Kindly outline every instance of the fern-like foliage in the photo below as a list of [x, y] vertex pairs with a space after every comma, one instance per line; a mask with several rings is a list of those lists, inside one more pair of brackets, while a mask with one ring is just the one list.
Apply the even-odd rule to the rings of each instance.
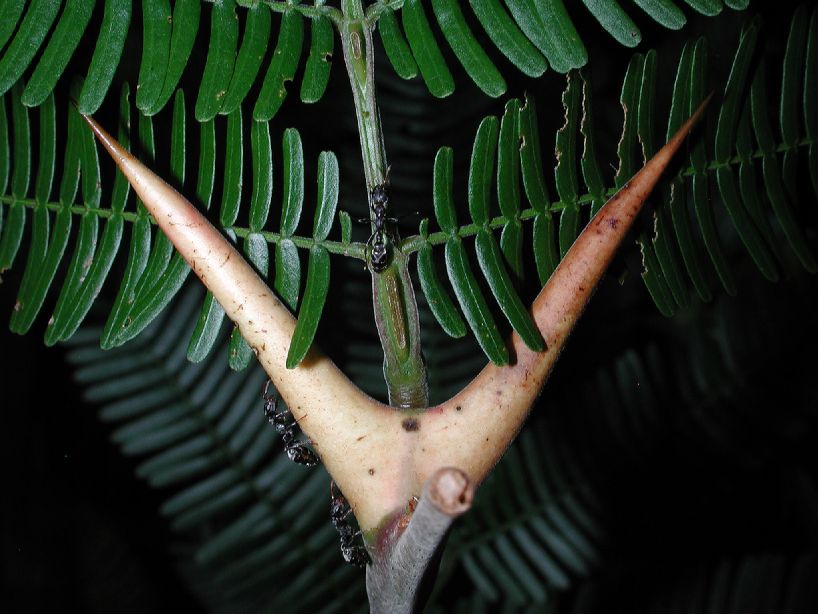
[[[11, 92], [11, 131], [4, 112], [5, 105], [0, 106], [0, 130], [12, 135], [13, 153], [0, 145], [0, 168], [11, 171], [10, 194], [3, 200], [9, 211], [0, 236], [0, 271], [14, 263], [30, 210], [33, 239], [10, 328], [19, 334], [28, 331], [42, 306], [66, 251], [72, 223], [77, 219], [80, 227], [59, 297], [44, 337], [48, 345], [70, 338], [89, 311], [119, 254], [125, 229], [130, 226], [130, 248], [116, 299], [101, 336], [102, 348], [116, 347], [136, 336], [163, 310], [179, 290], [191, 270], [139, 203], [133, 211], [125, 211], [130, 187], [118, 173], [107, 206], [103, 204], [97, 147], [75, 109], [68, 108], [67, 143], [58, 201], [51, 200], [56, 164], [57, 121], [53, 96], [36, 110], [40, 149], [32, 153], [30, 115], [16, 89]], [[244, 253], [262, 275], [267, 276], [270, 268], [269, 244], [275, 244], [274, 286], [279, 296], [294, 310], [301, 304], [298, 333], [290, 355], [296, 365], [310, 347], [323, 307], [329, 284], [329, 251], [361, 254], [363, 246], [350, 246], [348, 232], [341, 242], [326, 241], [334, 221], [338, 196], [338, 163], [332, 152], [321, 153], [317, 166], [317, 200], [310, 237], [296, 236], [304, 204], [304, 158], [300, 134], [294, 129], [285, 130], [282, 139], [283, 188], [278, 231], [266, 231], [273, 193], [273, 156], [268, 122], [252, 122], [250, 133], [251, 190], [243, 189], [245, 145], [241, 107], [225, 119], [227, 135], [222, 153], [217, 151], [214, 121], [198, 124], [198, 175], [195, 187], [196, 201], [207, 210], [216, 191], [216, 166], [223, 168], [219, 222], [230, 236], [242, 244]], [[166, 160], [168, 175], [183, 190], [189, 154], [187, 110], [183, 93], [178, 90], [172, 108], [169, 156]], [[211, 350], [225, 315], [210, 294], [204, 300], [198, 324], [189, 343], [189, 359], [199, 361]], [[139, 113], [137, 129], [140, 155], [155, 160], [154, 119]], [[253, 353], [237, 332], [233, 336], [229, 352], [231, 367], [246, 368]], [[119, 141], [129, 143], [130, 107], [127, 87], [121, 95]], [[310, 251], [303, 297], [299, 248]], [[250, 202], [246, 227], [236, 226], [243, 197]], [[83, 190], [82, 205], [74, 204], [80, 177]], [[29, 166], [34, 155], [39, 159], [33, 183]], [[98, 242], [99, 224], [106, 223]], [[0, 177], [0, 185], [7, 185], [6, 175]]]
[[[451, 337], [462, 337], [470, 328], [489, 359], [501, 365], [509, 358], [491, 303], [495, 301], [510, 324], [534, 350], [543, 344], [517, 287], [527, 274], [523, 249], [530, 244], [539, 283], [544, 284], [587, 220], [657, 149], [656, 54], [635, 55], [624, 77], [621, 100], [625, 111], [615, 176], [606, 179], [597, 156], [588, 75], [571, 72], [563, 96], [565, 122], [557, 134], [553, 188], [545, 173], [534, 100], [508, 101], [502, 118], [488, 117], [479, 126], [472, 149], [468, 186], [469, 224], [458, 222], [451, 148], [442, 148], [435, 159], [433, 196], [438, 232], [424, 219], [417, 235], [404, 239], [401, 249], [416, 253], [420, 285], [439, 324]], [[715, 135], [700, 135], [691, 144], [688, 160], [664, 190], [662, 204], [654, 209], [654, 232], [641, 234], [645, 283], [661, 312], [670, 315], [690, 305], [692, 292], [708, 301], [718, 285], [732, 295], [737, 286], [723, 245], [732, 237], [717, 228], [715, 204], [722, 202], [740, 238], [763, 275], [772, 280], [795, 259], [807, 272], [818, 270], [813, 252], [798, 221], [798, 158], [805, 158], [814, 192], [818, 193], [815, 147], [818, 102], [813, 74], [818, 73], [818, 12], [796, 11], [783, 62], [779, 137], [772, 128], [772, 112], [764, 100], [765, 64], [756, 62], [760, 23], [751, 21], [741, 36], [720, 104]], [[110, 194], [103, 199], [97, 149], [75, 110], [68, 109], [65, 152], [57, 202], [52, 197], [60, 129], [53, 95], [33, 112], [23, 104], [25, 92], [17, 84], [0, 107], [0, 183], [5, 221], [0, 218], [0, 271], [15, 261], [27, 221], [31, 218], [32, 242], [11, 325], [17, 333], [29, 330], [66, 255], [70, 226], [79, 223], [74, 250], [45, 338], [49, 345], [70, 337], [89, 310], [123, 246], [122, 236], [130, 225], [130, 248], [118, 294], [101, 339], [103, 348], [119, 345], [143, 331], [178, 291], [190, 271], [140, 205], [127, 212], [128, 187], [118, 174]], [[366, 258], [366, 245], [350, 242], [350, 217], [340, 213], [340, 240], [329, 240], [338, 202], [338, 165], [333, 153], [321, 153], [316, 169], [317, 196], [312, 234], [297, 235], [304, 199], [304, 158], [299, 132], [288, 128], [282, 137], [281, 216], [275, 232], [267, 229], [273, 190], [273, 159], [268, 121], [245, 122], [241, 104], [227, 115], [198, 124], [198, 146], [188, 147], [188, 109], [180, 89], [166, 118], [171, 128], [166, 160], [155, 158], [154, 118], [137, 111], [138, 153], [161, 168], [204, 209], [220, 194], [218, 223], [241, 244], [246, 255], [300, 319], [289, 361], [294, 366], [305, 355], [316, 333], [329, 287], [330, 253]], [[706, 47], [703, 39], [685, 47], [679, 61], [665, 133], [670, 135], [707, 94]], [[201, 360], [211, 350], [225, 314], [208, 295], [189, 345], [190, 360]], [[240, 370], [250, 364], [251, 350], [235, 331], [228, 354], [231, 366]], [[120, 140], [128, 143], [131, 109], [126, 88], [120, 100]], [[435, 247], [444, 245], [446, 268], [454, 298], [437, 271]], [[493, 300], [486, 295], [468, 257], [472, 247]], [[185, 189], [185, 167], [197, 164], [196, 189]], [[37, 115], [39, 150], [32, 147], [32, 115]], [[302, 280], [300, 249], [309, 253], [305, 284]], [[249, 202], [246, 225], [238, 223], [242, 202]], [[217, 148], [217, 122], [226, 136]], [[81, 178], [83, 205], [75, 204]], [[270, 245], [274, 250], [274, 271], [270, 271]], [[97, 248], [99, 223], [106, 222]]]
[[[307, 26], [310, 38], [300, 90], [301, 101], [311, 103], [321, 99], [328, 81], [334, 47], [334, 25], [341, 26], [348, 19], [339, 9], [317, 0], [312, 5], [274, 0], [176, 0], [149, 0], [142, 3], [142, 49], [136, 105], [146, 116], [159, 112], [173, 96], [193, 52], [199, 29], [210, 29], [205, 64], [198, 81], [195, 115], [200, 122], [235, 111], [245, 98], [254, 90], [253, 118], [258, 121], [270, 120], [282, 105], [301, 62]], [[47, 98], [72, 58], [90, 23], [95, 1], [71, 0], [60, 10], [60, 4], [46, 0], [10, 0], [3, 5], [4, 20], [0, 30], [0, 50], [9, 42], [0, 59], [0, 94], [8, 92], [34, 64], [21, 95], [25, 106], [38, 106]], [[561, 73], [586, 64], [587, 51], [562, 0], [539, 2], [514, 0], [502, 5], [499, 0], [469, 0], [470, 10], [493, 45], [525, 75], [539, 77], [550, 65]], [[379, 27], [382, 44], [397, 74], [406, 79], [419, 73], [433, 95], [443, 97], [454, 91], [454, 81], [420, 0], [379, 0], [367, 8], [366, 19]], [[98, 110], [110, 88], [131, 28], [132, 0], [106, 0], [97, 40], [83, 86], [77, 98], [80, 110], [88, 115]], [[467, 22], [460, 0], [434, 0], [430, 5], [442, 33], [463, 68], [482, 91], [495, 98], [506, 91], [506, 82]], [[584, 0], [585, 6], [604, 29], [619, 43], [633, 48], [642, 40], [640, 30], [616, 0]], [[683, 11], [671, 0], [640, 0], [637, 4], [649, 17], [669, 29], [679, 29], [687, 22]], [[724, 8], [745, 9], [750, 0], [685, 0], [692, 9], [704, 15], [717, 15]]]
[[[588, 60], [587, 50], [564, 3], [560, 0], [531, 1], [523, 0], [508, 0], [504, 4], [497, 0], [469, 0], [470, 11], [496, 49], [525, 75], [535, 77], [542, 75], [549, 66], [561, 73], [584, 66]], [[455, 83], [421, 0], [388, 1], [382, 0], [369, 10], [378, 16], [378, 24], [385, 50], [396, 73], [404, 78], [411, 78], [420, 73], [430, 92], [437, 97], [447, 96], [454, 91]], [[431, 9], [443, 36], [462, 67], [479, 89], [489, 96], [497, 97], [506, 92], [506, 81], [484, 48], [488, 46], [474, 33], [458, 0], [431, 0]], [[621, 45], [634, 48], [641, 40], [641, 31], [616, 0], [582, 0], [584, 5], [601, 27]], [[643, 0], [636, 3], [649, 17], [666, 28], [677, 29], [684, 27], [686, 16], [675, 3], [662, 0]], [[686, 0], [687, 4], [699, 13], [712, 16], [722, 12], [725, 3], [731, 8], [742, 10], [748, 6], [749, 0], [728, 1], [723, 4], [720, 0]], [[391, 10], [400, 6], [400, 23]]]
[[[507, 103], [501, 122], [492, 116], [481, 123], [474, 140], [468, 182], [469, 224], [458, 224], [452, 189], [452, 149], [440, 149], [434, 167], [435, 214], [441, 231], [430, 232], [428, 222], [421, 223], [419, 236], [405, 239], [404, 250], [418, 250], [418, 275], [430, 306], [442, 329], [455, 338], [466, 333], [462, 317], [435, 267], [432, 247], [445, 243], [446, 270], [462, 314], [487, 356], [499, 365], [509, 361], [503, 337], [466, 255], [465, 239], [473, 236], [479, 267], [497, 304], [517, 333], [534, 350], [541, 342], [514, 284], [523, 277], [523, 222], [532, 220], [530, 240], [540, 283], [544, 283], [575, 239], [587, 219], [655, 153], [661, 140], [656, 135], [656, 53], [634, 56], [625, 75], [621, 98], [624, 115], [616, 175], [606, 181], [597, 157], [588, 78], [581, 73], [570, 73], [563, 99], [565, 122], [557, 134], [554, 179], [558, 200], [551, 200], [543, 165], [533, 101]], [[715, 283], [733, 295], [737, 286], [723, 247], [732, 236], [720, 234], [715, 223], [717, 202], [723, 202], [737, 233], [762, 275], [777, 281], [780, 267], [793, 267], [793, 255], [804, 271], [818, 271], [814, 253], [799, 222], [798, 157], [807, 159], [815, 199], [818, 195], [814, 136], [811, 132], [818, 110], [811, 75], [818, 71], [814, 46], [818, 33], [818, 10], [809, 17], [804, 6], [795, 13], [784, 59], [779, 137], [772, 132], [772, 112], [765, 101], [764, 63], [753, 63], [760, 24], [754, 20], [742, 33], [720, 104], [718, 128], [712, 139], [698, 134], [691, 142], [688, 159], [666, 188], [653, 212], [654, 232], [640, 235], [644, 263], [643, 280], [661, 312], [668, 316], [691, 304], [691, 289], [703, 300], [712, 299]], [[701, 39], [683, 50], [674, 82], [666, 133], [669, 137], [707, 95], [705, 41]], [[492, 233], [501, 228], [499, 246]], [[490, 215], [495, 201], [498, 215]]]

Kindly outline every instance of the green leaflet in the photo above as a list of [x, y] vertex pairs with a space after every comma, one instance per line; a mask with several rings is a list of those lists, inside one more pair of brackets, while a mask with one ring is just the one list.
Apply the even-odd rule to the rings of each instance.
[[[799, 95], [802, 82], [809, 78], [804, 72], [804, 65], [806, 50], [807, 29], [809, 23], [806, 6], [802, 5], [797, 7], [791, 21], [791, 26], [784, 57], [779, 115], [779, 119], [781, 128], [782, 142], [790, 148], [795, 147], [799, 137]], [[789, 179], [794, 181], [794, 175], [790, 175]]]
[[24, 199], [29, 189], [32, 160], [31, 143], [31, 132], [29, 112], [22, 104], [20, 100], [22, 85], [18, 83], [13, 89], [11, 99], [13, 142], [13, 160], [11, 180], [11, 194], [16, 199]]
[[269, 66], [253, 111], [253, 118], [257, 121], [265, 121], [271, 119], [279, 109], [287, 93], [286, 84], [292, 81], [299, 62], [303, 40], [303, 17], [299, 12], [289, 11], [284, 13], [281, 23], [278, 41]]
[[174, 93], [180, 80], [191, 54], [200, 23], [201, 3], [196, 0], [177, 0], [173, 6], [172, 29], [170, 40], [167, 71], [164, 77], [160, 95], [153, 106], [156, 112], [162, 109]]
[[656, 141], [655, 113], [656, 54], [655, 50], [650, 50], [644, 58], [641, 84], [639, 90], [637, 125], [637, 130], [642, 149], [643, 157], [645, 161], [653, 157], [658, 149]]
[[716, 15], [721, 12], [722, 8], [723, 8], [721, 0], [685, 0], [685, 2], [695, 10], [703, 15], [712, 16]]
[[620, 99], [624, 115], [622, 134], [617, 147], [617, 156], [619, 160], [619, 166], [614, 181], [616, 187], [620, 188], [633, 176], [640, 166], [637, 160], [636, 148], [638, 137], [637, 129], [638, 123], [637, 113], [638, 109], [638, 92], [644, 59], [642, 54], [635, 54], [629, 63], [623, 84]]
[[675, 311], [675, 303], [665, 280], [660, 271], [660, 266], [656, 257], [653, 246], [649, 241], [640, 241], [643, 259], [642, 266], [642, 277], [647, 288], [654, 302], [662, 315], [669, 317], [673, 315]]
[[520, 149], [520, 155], [523, 183], [527, 199], [533, 208], [538, 214], [546, 212], [550, 206], [550, 200], [543, 170], [535, 103], [533, 99], [526, 96], [524, 105], [519, 110], [519, 129], [521, 142]]
[[418, 67], [394, 13], [391, 9], [385, 9], [378, 20], [378, 30], [381, 36], [381, 40], [389, 60], [397, 75], [404, 79], [410, 79], [416, 76], [418, 72]]
[[341, 242], [345, 245], [349, 245], [351, 238], [351, 229], [352, 223], [351, 218], [346, 211], [341, 210], [339, 213], [339, 224], [341, 227]]
[[551, 211], [547, 211], [537, 215], [534, 219], [532, 240], [536, 267], [540, 284], [544, 285], [558, 265], [560, 257], [557, 247], [556, 231]]
[[578, 68], [587, 62], [587, 53], [569, 17], [561, 0], [507, 0], [507, 4], [512, 15], [524, 33], [545, 56], [555, 71], [564, 73], [573, 68]]
[[17, 24], [25, 6], [25, 0], [0, 0], [0, 15], [3, 15], [3, 19], [0, 22], [0, 49], [4, 48], [7, 42], [16, 29]]
[[288, 128], [284, 133], [282, 140], [284, 174], [283, 179], [283, 205], [281, 218], [280, 231], [283, 236], [288, 237], [295, 233], [302, 212], [304, 196], [304, 168], [302, 144], [299, 132], [292, 128]]
[[311, 36], [310, 51], [306, 64], [301, 86], [300, 96], [302, 101], [306, 103], [314, 103], [320, 100], [326, 88], [329, 79], [334, 45], [334, 27], [328, 18], [322, 16], [311, 20]]
[[212, 119], [220, 110], [227, 91], [226, 84], [230, 83], [232, 76], [237, 53], [239, 24], [234, 0], [221, 0], [212, 5], [210, 38], [206, 62], [195, 107], [195, 119], [200, 122]]
[[49, 95], [39, 107], [39, 130], [38, 169], [35, 184], [35, 201], [42, 206], [48, 202], [51, 194], [55, 171], [56, 155], [56, 109], [53, 95]]
[[317, 183], [318, 201], [314, 219], [313, 236], [316, 241], [326, 240], [331, 228], [334, 219], [338, 201], [339, 187], [339, 169], [338, 160], [333, 152], [321, 152], [318, 159], [318, 172]]
[[584, 74], [580, 71], [580, 77], [582, 81], [582, 117], [580, 125], [580, 133], [583, 139], [583, 151], [580, 163], [584, 182], [589, 193], [593, 198], [590, 217], [593, 218], [606, 201], [605, 184], [600, 165], [596, 156], [595, 140], [593, 122], [593, 116], [590, 91], [590, 83]]
[[616, 0], [582, 0], [585, 5], [604, 29], [608, 32], [621, 44], [628, 47], [636, 47], [641, 41], [641, 33], [636, 25], [622, 8]]
[[465, 324], [449, 294], [445, 289], [439, 276], [434, 262], [433, 251], [430, 245], [424, 244], [417, 252], [417, 269], [422, 291], [434, 316], [443, 329], [449, 336], [457, 338], [464, 337], [467, 331]]
[[505, 344], [470, 266], [465, 249], [460, 238], [455, 236], [447, 240], [445, 250], [445, 256], [448, 275], [463, 313], [479, 344], [491, 361], [498, 365], [508, 364], [509, 359], [508, 350]]
[[724, 97], [718, 121], [714, 147], [716, 160], [720, 162], [726, 162], [732, 153], [740, 111], [739, 105], [748, 83], [748, 76], [758, 36], [758, 23], [756, 19], [742, 34], [725, 88]]
[[528, 347], [534, 351], [541, 351], [545, 349], [545, 344], [534, 321], [514, 288], [511, 278], [502, 262], [502, 255], [492, 235], [487, 230], [480, 230], [476, 237], [476, 252], [481, 269], [495, 298], [514, 329], [520, 336]]
[[153, 115], [161, 109], [160, 100], [166, 75], [170, 64], [169, 57], [172, 28], [172, 15], [169, 0], [143, 0], [142, 7], [143, 29], [143, 51], [136, 93], [136, 107], [146, 115]]
[[578, 157], [576, 143], [580, 117], [582, 92], [577, 73], [572, 72], [567, 76], [568, 82], [562, 98], [565, 115], [565, 123], [557, 133], [555, 154], [557, 158], [555, 173], [556, 186], [563, 208], [560, 216], [559, 231], [559, 242], [560, 254], [563, 258], [577, 237], [580, 229], [580, 208], [578, 202], [579, 182], [576, 163]]
[[225, 314], [223, 309], [209, 291], [206, 296], [197, 322], [188, 344], [187, 355], [188, 360], [195, 363], [200, 362], [206, 358], [210, 353], [218, 337]]
[[496, 117], [490, 116], [482, 120], [475, 137], [471, 157], [468, 187], [468, 201], [470, 214], [475, 224], [479, 226], [487, 226], [490, 216], [491, 194], [491, 185], [494, 178], [494, 164], [498, 141], [499, 122]]
[[[10, 171], [10, 162], [9, 135], [8, 122], [6, 108], [6, 101], [4, 96], [0, 96], [0, 194], [6, 194]], [[0, 206], [0, 231], [2, 231], [3, 225], [3, 208]]]
[[576, 143], [580, 117], [582, 92], [577, 73], [570, 73], [567, 78], [567, 85], [562, 97], [565, 122], [557, 133], [555, 154], [557, 159], [557, 165], [555, 171], [555, 179], [557, 190], [560, 200], [566, 207], [578, 203], [579, 182], [576, 164], [578, 158]]
[[457, 222], [453, 198], [453, 150], [448, 147], [442, 147], [437, 152], [434, 164], [433, 187], [433, 204], [436, 218], [441, 229], [446, 233], [452, 235], [457, 232]]
[[307, 272], [305, 292], [298, 315], [298, 319], [286, 360], [286, 367], [290, 369], [294, 368], [303, 360], [312, 344], [322, 313], [329, 287], [330, 269], [330, 263], [329, 254], [323, 246], [315, 245], [310, 249]]
[[37, 106], [43, 102], [50, 93], [63, 72], [79, 42], [89, 22], [94, 5], [93, 0], [67, 0], [59, 21], [42, 55], [23, 92], [21, 99], [26, 106]]
[[241, 196], [243, 165], [243, 143], [242, 110], [240, 105], [233, 112], [228, 115], [226, 144], [224, 164], [224, 175], [222, 193], [222, 199], [220, 211], [220, 224], [226, 228], [233, 226], [238, 215]]
[[131, 19], [131, 0], [106, 0], [102, 24], [96, 46], [91, 61], [78, 101], [78, 107], [81, 113], [92, 114], [96, 112], [102, 103], [110, 87], [116, 69], [120, 61]]
[[420, 70], [421, 75], [431, 94], [436, 97], [441, 98], [448, 96], [454, 91], [454, 81], [431, 30], [429, 22], [420, 0], [406, 0], [402, 10], [402, 17], [403, 25], [413, 55]]
[[[61, 4], [52, 0], [32, 0], [15, 35], [3, 53], [0, 63], [0, 96], [8, 91], [20, 78], [29, 65], [42, 44], [56, 17]], [[3, 20], [7, 19], [4, 14]]]
[[539, 77], [547, 70], [548, 64], [545, 58], [523, 33], [498, 0], [470, 0], [471, 7], [489, 37], [497, 48], [519, 69], [529, 77]]
[[73, 218], [69, 210], [63, 209], [57, 214], [50, 242], [46, 245], [48, 234], [48, 212], [41, 208], [34, 211], [33, 232], [34, 237], [30, 250], [25, 275], [30, 277], [29, 283], [24, 276], [10, 324], [10, 330], [19, 334], [26, 334], [30, 329], [43, 304], [67, 245]]
[[196, 194], [197, 204], [201, 206], [203, 210], [209, 210], [212, 198], [215, 181], [216, 151], [216, 145], [215, 126], [214, 121], [206, 122], [200, 124], [199, 161], [198, 166], [199, 172], [196, 189]]
[[249, 220], [249, 230], [253, 233], [259, 232], [265, 225], [268, 217], [273, 191], [273, 167], [271, 143], [269, 131], [269, 126], [267, 122], [253, 122], [251, 130], [251, 149], [253, 173], [253, 181]]
[[249, 8], [240, 47], [235, 62], [235, 67], [221, 107], [220, 114], [230, 114], [238, 107], [247, 95], [258, 74], [266, 52], [271, 30], [271, 12], [265, 4], [260, 3]]
[[[12, 196], [16, 199], [23, 199], [27, 192], [30, 180], [31, 153], [30, 140], [30, 121], [28, 111], [19, 100], [21, 86], [18, 82], [13, 89], [11, 98], [13, 141], [13, 161], [11, 181]], [[10, 268], [14, 261], [20, 245], [25, 224], [26, 208], [22, 202], [14, 202], [9, 210], [8, 217], [4, 225], [0, 237], [0, 272]]]
[[497, 187], [498, 204], [501, 212], [507, 221], [502, 231], [500, 244], [503, 255], [518, 282], [523, 276], [522, 227], [520, 220], [521, 200], [520, 189], [519, 100], [513, 99], [506, 104], [500, 127], [498, 142]]
[[276, 244], [275, 251], [275, 275], [274, 288], [277, 294], [292, 311], [296, 311], [300, 291], [301, 269], [300, 259], [297, 248], [291, 239], [283, 239]]
[[683, 12], [670, 0], [633, 0], [635, 4], [641, 8], [653, 19], [665, 27], [670, 29], [677, 30], [682, 28], [686, 22], [686, 18]]
[[483, 92], [492, 97], [498, 97], [506, 91], [506, 85], [505, 80], [474, 37], [456, 0], [432, 0], [431, 4], [437, 20], [446, 39], [458, 59], [470, 77]]

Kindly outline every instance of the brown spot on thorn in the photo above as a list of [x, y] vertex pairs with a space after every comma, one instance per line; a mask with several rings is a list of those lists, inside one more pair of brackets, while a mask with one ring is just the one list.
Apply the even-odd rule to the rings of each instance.
[[369, 468], [368, 473], [371, 477], [372, 476], [376, 473], [375, 472], [374, 468]]
[[462, 406], [461, 405], [457, 405], [456, 407], [456, 411], [460, 411], [462, 410]]
[[[360, 441], [364, 439], [367, 436], [365, 435], [364, 435], [357, 438], [356, 441]], [[370, 472], [374, 471], [372, 470], [370, 470]], [[372, 473], [370, 473], [371, 476]]]
[[414, 418], [408, 418], [402, 421], [402, 426], [406, 432], [414, 432], [418, 431], [420, 426], [418, 421]]

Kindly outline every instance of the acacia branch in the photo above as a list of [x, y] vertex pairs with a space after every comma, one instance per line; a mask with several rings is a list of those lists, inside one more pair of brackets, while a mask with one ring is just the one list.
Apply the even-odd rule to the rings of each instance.
[[364, 394], [315, 346], [297, 369], [287, 370], [285, 363], [296, 320], [233, 246], [184, 198], [127, 152], [89, 117], [87, 121], [165, 233], [237, 325], [348, 500], [363, 531], [372, 531], [402, 511], [439, 467], [458, 467], [477, 486], [498, 460], [521, 427], [577, 320], [655, 183], [703, 111], [706, 101], [672, 138], [603, 208], [582, 232], [535, 301], [532, 314], [548, 346], [542, 353], [529, 350], [515, 333], [510, 337], [513, 364], [499, 367], [490, 363], [466, 388], [444, 404], [409, 414], [381, 404]]
[[414, 612], [425, 598], [422, 588], [424, 576], [428, 571], [453, 521], [470, 508], [474, 494], [474, 486], [465, 473], [457, 468], [446, 467], [437, 470], [426, 482], [423, 492], [407, 526], [401, 534], [403, 517], [380, 537], [381, 551], [376, 552], [373, 564], [367, 568], [366, 578], [371, 612], [375, 614]]

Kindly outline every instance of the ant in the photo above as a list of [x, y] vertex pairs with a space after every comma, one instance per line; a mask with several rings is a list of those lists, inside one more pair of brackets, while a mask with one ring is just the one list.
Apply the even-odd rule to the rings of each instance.
[[[397, 219], [386, 215], [389, 202], [388, 188], [389, 184], [389, 168], [387, 168], [386, 178], [383, 182], [373, 187], [370, 193], [370, 209], [375, 218], [370, 221], [374, 226], [374, 230], [366, 243], [367, 247], [371, 247], [370, 262], [372, 269], [375, 273], [382, 273], [387, 267], [388, 254], [386, 240], [391, 238], [391, 234], [386, 228], [386, 223], [397, 223]], [[369, 219], [364, 218], [357, 221], [368, 222]]]
[[277, 412], [278, 398], [277, 394], [268, 394], [268, 387], [272, 381], [268, 380], [263, 389], [264, 411], [267, 418], [274, 426], [277, 432], [282, 438], [288, 458], [294, 462], [309, 467], [319, 464], [319, 460], [316, 454], [303, 442], [295, 440], [295, 431], [298, 423], [287, 421], [287, 415], [291, 413], [287, 410]]
[[361, 532], [355, 532], [346, 520], [352, 511], [343, 495], [339, 490], [336, 496], [334, 481], [330, 483], [331, 498], [330, 515], [333, 525], [340, 535], [341, 553], [346, 562], [360, 567], [364, 567], [372, 562], [365, 546], [353, 544], [355, 539]]

